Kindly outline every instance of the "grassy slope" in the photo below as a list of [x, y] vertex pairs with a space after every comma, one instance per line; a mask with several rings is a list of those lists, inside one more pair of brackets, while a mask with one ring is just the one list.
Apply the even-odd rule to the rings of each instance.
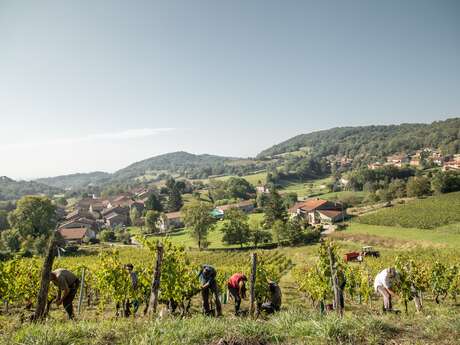
[[[460, 231], [460, 223], [450, 225], [449, 227], [444, 227], [432, 230], [421, 229], [383, 226], [354, 223], [351, 223], [345, 231], [337, 234], [338, 237], [347, 238], [358, 240], [360, 237], [364, 242], [367, 237], [370, 241], [372, 237], [381, 237], [383, 242], [385, 238], [400, 240], [402, 243], [409, 242], [413, 245], [428, 246], [436, 246], [441, 245], [447, 247], [458, 248], [460, 245]], [[354, 237], [350, 235], [359, 235]]]
[[[245, 179], [254, 186], [258, 185], [260, 180], [261, 181], [263, 185], [266, 181], [266, 172], [258, 172], [260, 173], [256, 173], [242, 176], [241, 177]], [[213, 178], [212, 179], [223, 181], [225, 181], [232, 177], [238, 177], [236, 176], [222, 176]], [[209, 179], [204, 179], [206, 180], [201, 180], [205, 183], [209, 183]]]
[[399, 227], [431, 229], [453, 223], [460, 222], [460, 192], [444, 194], [438, 196], [434, 196], [409, 202], [409, 203], [395, 206], [391, 208], [382, 209], [359, 217], [358, 221], [362, 223], [374, 225], [399, 226]]
[[326, 190], [325, 185], [332, 180], [329, 178], [323, 178], [325, 179], [320, 179], [308, 181], [299, 182], [287, 181], [281, 181], [281, 185], [282, 187], [281, 192], [284, 193], [292, 192], [297, 193], [299, 198], [305, 197], [312, 194], [320, 194], [325, 193]]
[[298, 310], [293, 310], [288, 312], [282, 312], [266, 321], [246, 319], [237, 319], [231, 316], [219, 319], [207, 318], [199, 315], [183, 320], [177, 318], [158, 321], [136, 320], [107, 320], [71, 323], [67, 322], [47, 323], [43, 325], [28, 325], [13, 331], [13, 336], [1, 338], [0, 344], [12, 344], [33, 345], [44, 344], [53, 345], [72, 344], [76, 345], [91, 344], [97, 345], [110, 344], [135, 344], [144, 345], [151, 344], [186, 345], [217, 344], [219, 339], [224, 338], [228, 341], [224, 344], [383, 344], [391, 343], [406, 344], [455, 344], [460, 334], [460, 323], [453, 311], [434, 317], [421, 315], [401, 321], [397, 316], [370, 316], [362, 317], [350, 314], [341, 320], [332, 314], [322, 318], [319, 314]]
[[352, 197], [356, 197], [356, 198], [361, 200], [365, 198], [368, 194], [367, 192], [361, 191], [355, 191], [357, 192], [349, 191], [340, 191], [338, 192], [333, 192], [322, 194], [320, 197], [324, 199], [331, 200], [339, 199], [339, 200]]

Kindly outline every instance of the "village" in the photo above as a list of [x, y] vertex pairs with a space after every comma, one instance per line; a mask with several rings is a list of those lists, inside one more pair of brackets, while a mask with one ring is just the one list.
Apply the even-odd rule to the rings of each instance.
[[[83, 198], [69, 209], [58, 208], [61, 220], [58, 230], [61, 237], [69, 244], [95, 243], [99, 242], [98, 235], [103, 229], [118, 230], [123, 230], [130, 226], [145, 227], [145, 221], [146, 203], [150, 195], [156, 192], [152, 189], [138, 189], [128, 193], [108, 198], [102, 198], [94, 196]], [[344, 221], [348, 217], [343, 204], [317, 198], [309, 198], [305, 200], [296, 202], [288, 211], [288, 217], [299, 217], [308, 225], [314, 227], [320, 225], [325, 226]], [[181, 210], [173, 212], [164, 212], [157, 222], [158, 235], [166, 235], [184, 227], [183, 216]], [[214, 207], [211, 214], [216, 221], [223, 220], [227, 211], [233, 208], [239, 209], [245, 213], [262, 212], [262, 210], [257, 208], [257, 202], [253, 199], [237, 201], [239, 202]], [[256, 188], [257, 193], [269, 193], [269, 189], [265, 186]], [[130, 217], [134, 208], [140, 216], [136, 221]]]
[[[144, 188], [139, 188], [115, 196], [103, 198], [93, 195], [83, 198], [71, 207], [66, 209], [60, 208], [59, 213], [61, 220], [58, 232], [67, 243], [88, 243], [97, 242], [98, 234], [105, 229], [124, 229], [131, 226], [143, 227], [145, 223], [146, 202], [151, 194], [158, 192], [154, 189]], [[345, 206], [341, 202], [327, 200], [315, 197], [305, 198], [305, 200], [298, 200], [288, 210], [289, 217], [301, 217], [307, 225], [314, 226], [320, 225], [327, 228], [329, 225], [345, 221], [348, 217]], [[387, 156], [384, 162], [377, 161], [368, 165], [369, 169], [374, 170], [387, 166], [420, 168], [430, 166], [440, 168], [444, 171], [460, 171], [460, 154], [444, 155], [438, 150], [426, 148], [416, 151], [411, 154], [403, 153]], [[218, 221], [224, 219], [226, 212], [232, 208], [237, 208], [248, 214], [262, 211], [257, 205], [256, 199], [249, 199], [223, 205], [215, 206], [210, 214]], [[181, 210], [173, 212], [164, 212], [157, 222], [158, 234], [164, 235], [185, 227]], [[334, 157], [336, 164], [342, 168], [352, 167], [353, 159], [345, 157]], [[267, 185], [260, 185], [255, 187], [256, 194], [268, 194], [270, 191]], [[348, 181], [346, 177], [341, 177], [337, 182], [341, 187], [346, 188]], [[130, 216], [134, 208], [140, 216], [134, 220]]]
[[424, 166], [441, 167], [443, 171], [450, 171], [448, 170], [460, 171], [460, 154], [447, 155], [443, 155], [440, 150], [437, 150], [429, 148], [423, 148], [425, 149], [418, 150], [412, 153], [401, 153], [387, 156], [385, 162], [377, 161], [368, 165], [368, 169], [377, 169], [386, 166], [395, 166], [400, 168], [405, 166], [418, 167]]

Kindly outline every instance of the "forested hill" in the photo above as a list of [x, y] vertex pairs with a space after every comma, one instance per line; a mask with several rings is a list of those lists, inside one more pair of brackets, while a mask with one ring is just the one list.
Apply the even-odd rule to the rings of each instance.
[[144, 177], [149, 181], [165, 179], [169, 176], [180, 177], [184, 177], [192, 179], [199, 178], [207, 178], [214, 175], [242, 175], [262, 169], [266, 168], [266, 162], [240, 158], [227, 157], [205, 154], [198, 155], [180, 151], [152, 157], [132, 164], [111, 174], [104, 172], [81, 173], [37, 179], [35, 182], [45, 184], [49, 186], [64, 189], [70, 188], [74, 190], [84, 189], [93, 186], [106, 186], [110, 184], [129, 183], [133, 182], [133, 179]]
[[443, 121], [439, 121], [428, 124], [408, 124], [380, 126], [342, 127], [299, 135], [271, 147], [261, 152], [256, 158], [264, 158], [301, 149], [305, 149], [318, 156], [341, 155], [353, 158], [360, 157], [381, 157], [395, 153], [420, 149], [425, 147], [438, 148], [447, 153], [460, 153], [460, 118], [454, 118]]
[[14, 200], [18, 199], [23, 196], [28, 195], [35, 195], [39, 194], [52, 195], [57, 194], [62, 192], [62, 190], [58, 188], [53, 187], [40, 183], [33, 181], [16, 181], [12, 179], [5, 176], [0, 176], [0, 201], [10, 200]]
[[41, 178], [34, 181], [45, 184], [49, 186], [65, 189], [69, 188], [76, 189], [80, 188], [84, 188], [91, 185], [99, 185], [110, 180], [111, 174], [104, 172], [93, 172], [89, 173], [79, 173], [67, 175], [57, 176], [55, 177]]
[[206, 178], [212, 175], [229, 174], [243, 174], [249, 171], [256, 169], [259, 163], [246, 159], [218, 156], [206, 154], [197, 155], [181, 151], [165, 154], [146, 159], [132, 164], [125, 168], [114, 173], [113, 178], [119, 180], [124, 180], [145, 175], [162, 173], [175, 174], [189, 178]]

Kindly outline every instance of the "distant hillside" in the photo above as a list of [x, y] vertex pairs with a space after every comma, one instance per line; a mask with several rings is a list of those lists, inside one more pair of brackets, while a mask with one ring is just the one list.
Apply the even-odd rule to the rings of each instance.
[[48, 186], [44, 184], [33, 181], [16, 181], [12, 179], [5, 176], [0, 176], [0, 201], [10, 200], [14, 200], [18, 199], [23, 196], [28, 195], [32, 195], [43, 194], [51, 196], [62, 192], [62, 190], [54, 187]]
[[125, 168], [114, 173], [113, 178], [117, 180], [125, 180], [145, 175], [160, 174], [174, 174], [189, 178], [206, 178], [212, 175], [218, 175], [225, 174], [229, 175], [240, 174], [244, 174], [258, 169], [261, 165], [254, 161], [246, 159], [218, 156], [205, 154], [197, 155], [181, 151], [165, 154], [149, 158], [132, 164]]
[[264, 158], [288, 152], [296, 151], [302, 148], [306, 149], [316, 156], [341, 155], [353, 158], [360, 157], [365, 159], [371, 157], [382, 157], [395, 153], [420, 149], [426, 147], [438, 148], [447, 153], [460, 153], [460, 118], [453, 118], [443, 121], [438, 121], [431, 124], [408, 124], [381, 126], [343, 127], [330, 129], [296, 136], [261, 152], [256, 158]]
[[69, 188], [74, 189], [84, 188], [90, 185], [99, 185], [109, 181], [111, 177], [111, 174], [104, 172], [92, 172], [90, 173], [79, 173], [46, 178], [36, 179], [35, 181], [46, 185], [58, 188], [65, 189]]

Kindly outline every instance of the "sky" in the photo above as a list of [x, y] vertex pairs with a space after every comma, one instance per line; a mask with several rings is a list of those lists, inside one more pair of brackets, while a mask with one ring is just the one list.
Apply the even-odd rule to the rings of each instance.
[[429, 122], [460, 116], [460, 0], [344, 1], [198, 0], [130, 1], [0, 0], [0, 175], [23, 179], [99, 170], [112, 172], [134, 162], [159, 154], [181, 150], [190, 152], [249, 157], [272, 145], [298, 134], [332, 127], [411, 122]]

